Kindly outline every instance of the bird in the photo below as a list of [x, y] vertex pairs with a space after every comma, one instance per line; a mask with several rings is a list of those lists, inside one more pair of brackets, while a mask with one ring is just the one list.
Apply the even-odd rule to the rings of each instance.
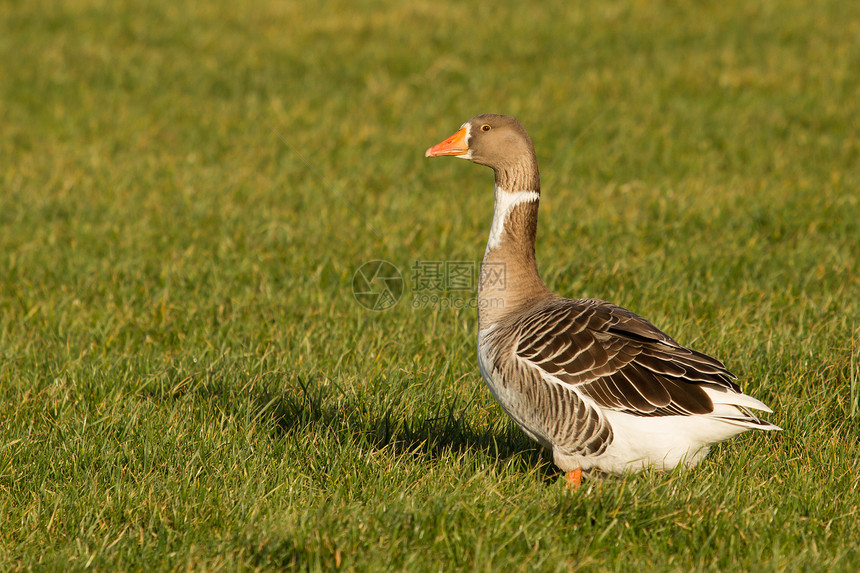
[[782, 429], [756, 415], [753, 411], [773, 412], [762, 401], [743, 393], [734, 376], [720, 360], [682, 345], [642, 317], [620, 306], [595, 298], [571, 299], [551, 293], [539, 275], [535, 252], [539, 202], [541, 194], [538, 161], [531, 139], [516, 117], [484, 113], [465, 122], [453, 135], [426, 150], [425, 157], [454, 156], [493, 169], [495, 178], [493, 219], [478, 279], [477, 300], [478, 318], [477, 355], [480, 372], [488, 388], [508, 416], [532, 439], [548, 449], [569, 485], [578, 490], [585, 474], [623, 475], [651, 468], [662, 471], [695, 466], [706, 456], [711, 446], [749, 430], [778, 430]]

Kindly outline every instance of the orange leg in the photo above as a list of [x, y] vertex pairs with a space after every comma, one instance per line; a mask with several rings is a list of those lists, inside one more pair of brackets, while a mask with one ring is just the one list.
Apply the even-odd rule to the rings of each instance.
[[582, 470], [579, 468], [566, 473], [566, 478], [568, 486], [575, 491], [579, 490], [581, 483]]

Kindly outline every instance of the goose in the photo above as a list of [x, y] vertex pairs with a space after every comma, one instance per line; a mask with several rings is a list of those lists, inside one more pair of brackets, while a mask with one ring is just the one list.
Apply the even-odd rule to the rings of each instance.
[[507, 115], [483, 114], [466, 121], [455, 134], [426, 150], [425, 157], [455, 156], [492, 169], [496, 177], [494, 214], [479, 276], [477, 297], [478, 319], [477, 354], [480, 372], [491, 392], [508, 416], [532, 439], [550, 450], [555, 464], [564, 472], [567, 482], [576, 490], [591, 471], [617, 475], [653, 468], [666, 472], [680, 465], [691, 468], [703, 459], [712, 445], [749, 430], [778, 430], [782, 429], [758, 417], [752, 410], [772, 412], [764, 403], [742, 392], [733, 374], [718, 359], [683, 346], [643, 318], [619, 306], [597, 299], [567, 299], [550, 292], [539, 275], [535, 253], [540, 186], [538, 164], [533, 145], [521, 122]]

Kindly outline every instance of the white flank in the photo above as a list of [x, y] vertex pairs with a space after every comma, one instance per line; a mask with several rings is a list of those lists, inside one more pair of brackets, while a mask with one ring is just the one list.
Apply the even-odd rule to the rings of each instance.
[[582, 468], [595, 467], [605, 472], [620, 473], [627, 471], [636, 471], [652, 466], [659, 470], [669, 470], [681, 464], [691, 467], [699, 462], [707, 453], [711, 445], [720, 442], [749, 429], [739, 425], [731, 424], [709, 416], [677, 416], [643, 417], [610, 410], [603, 410], [603, 415], [612, 427], [613, 441], [601, 456], [581, 460]]
[[507, 218], [513, 208], [522, 203], [537, 201], [540, 197], [539, 192], [531, 191], [510, 192], [496, 186], [495, 191], [495, 201], [494, 214], [487, 245], [487, 251], [493, 250], [499, 247]]
[[[730, 390], [707, 386], [703, 388], [714, 403], [714, 412], [702, 415], [646, 417], [600, 407], [590, 398], [581, 394], [577, 386], [563, 382], [526, 360], [516, 355], [515, 359], [533, 368], [539, 368], [544, 383], [557, 384], [575, 392], [579, 398], [601, 413], [612, 429], [613, 441], [605, 452], [597, 456], [567, 455], [553, 448], [554, 462], [566, 471], [578, 467], [585, 470], [594, 468], [607, 473], [635, 472], [652, 466], [660, 470], [669, 470], [681, 464], [692, 467], [704, 458], [711, 446], [751, 429], [768, 430], [781, 430], [777, 425], [755, 423], [742, 408], [771, 411], [765, 404], [750, 396]], [[519, 398], [490, 380], [493, 366], [482, 346], [483, 339], [492, 331], [492, 327], [478, 333], [478, 359], [482, 375], [496, 398], [508, 414], [514, 409], [510, 407]], [[523, 422], [512, 416], [529, 437], [552, 448], [551, 440], [525, 429]]]

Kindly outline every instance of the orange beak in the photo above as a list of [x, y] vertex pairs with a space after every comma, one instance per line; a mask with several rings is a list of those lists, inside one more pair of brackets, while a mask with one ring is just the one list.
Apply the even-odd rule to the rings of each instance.
[[462, 128], [454, 134], [443, 141], [427, 149], [425, 153], [425, 157], [454, 156], [462, 155], [468, 152], [469, 148], [466, 143], [466, 129]]

